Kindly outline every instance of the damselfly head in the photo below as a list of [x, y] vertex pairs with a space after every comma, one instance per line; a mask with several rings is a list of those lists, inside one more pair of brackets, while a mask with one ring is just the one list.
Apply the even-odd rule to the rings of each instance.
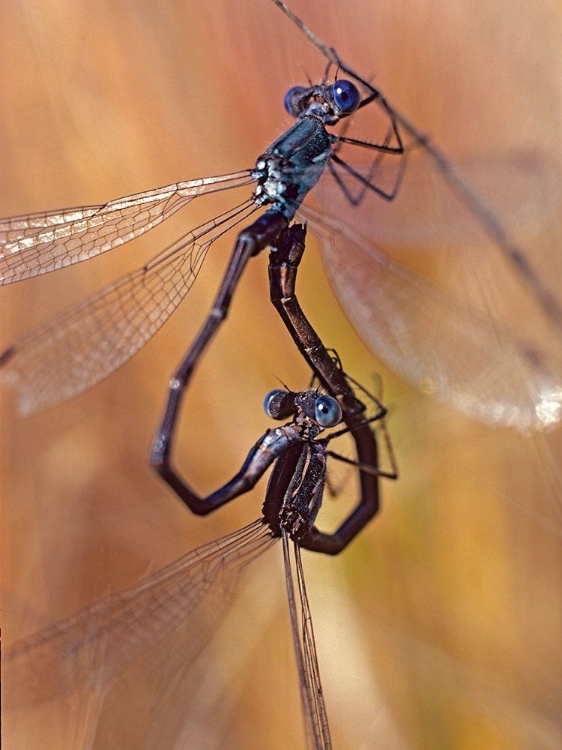
[[361, 95], [355, 84], [347, 80], [339, 80], [331, 84], [321, 84], [308, 87], [296, 86], [290, 89], [285, 96], [284, 101], [285, 108], [290, 115], [297, 118], [307, 115], [317, 117], [327, 124], [332, 125], [337, 123], [341, 117], [345, 117], [356, 111], [361, 102]]
[[342, 420], [342, 409], [336, 399], [326, 394], [322, 394], [315, 390], [310, 390], [296, 393], [281, 389], [276, 389], [267, 394], [264, 400], [264, 411], [270, 417], [277, 420], [285, 419], [294, 414], [295, 422], [305, 422], [312, 423], [323, 429], [335, 426]]

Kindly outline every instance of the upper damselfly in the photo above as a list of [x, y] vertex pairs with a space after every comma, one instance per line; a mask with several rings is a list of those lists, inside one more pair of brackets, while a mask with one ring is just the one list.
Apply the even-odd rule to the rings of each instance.
[[[334, 284], [352, 321], [370, 345], [403, 376], [470, 415], [495, 424], [508, 424], [523, 430], [548, 427], [560, 420], [562, 371], [557, 336], [562, 328], [560, 305], [521, 248], [511, 241], [507, 227], [495, 216], [490, 203], [466, 182], [437, 148], [390, 105], [382, 93], [354, 71], [279, 0], [274, 0], [330, 62], [320, 83], [294, 86], [285, 95], [285, 108], [297, 121], [259, 156], [252, 168], [231, 174], [176, 183], [95, 206], [53, 211], [8, 219], [2, 223], [4, 250], [0, 265], [3, 283], [25, 279], [88, 259], [140, 236], [201, 196], [236, 188], [246, 191], [246, 199], [189, 232], [147, 264], [10, 345], [1, 356], [2, 380], [18, 390], [20, 407], [25, 413], [70, 398], [108, 376], [142, 347], [173, 312], [192, 286], [209, 248], [231, 228], [242, 226], [212, 311], [174, 380], [177, 384], [188, 376], [229, 310], [231, 298], [248, 259], [266, 247], [276, 247], [299, 208], [321, 238]], [[398, 204], [403, 193], [414, 193], [418, 182], [418, 197], [430, 204], [443, 199], [446, 186], [492, 242], [533, 302], [534, 314], [556, 329], [552, 339], [526, 315], [526, 330], [515, 330], [506, 304], [505, 319], [496, 321], [483, 310], [471, 309], [381, 253], [364, 232], [364, 205], [369, 210], [373, 200]], [[352, 135], [354, 116], [374, 107], [386, 120], [385, 133], [376, 141]], [[442, 183], [433, 195], [406, 157], [422, 154]], [[321, 177], [333, 190], [320, 189], [325, 211], [318, 213], [301, 205]], [[506, 181], [519, 169], [521, 181], [541, 162], [516, 157]]]

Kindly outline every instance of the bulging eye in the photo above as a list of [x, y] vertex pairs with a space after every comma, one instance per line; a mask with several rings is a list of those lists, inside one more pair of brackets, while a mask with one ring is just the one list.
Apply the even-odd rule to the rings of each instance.
[[356, 110], [361, 102], [361, 95], [358, 89], [352, 82], [345, 80], [340, 80], [331, 85], [333, 101], [342, 114], [350, 114]]
[[277, 389], [268, 393], [264, 399], [263, 406], [265, 412], [267, 416], [273, 419], [279, 420], [287, 418], [294, 412], [294, 400], [292, 394], [285, 390]]
[[342, 413], [341, 408], [337, 400], [330, 396], [326, 395], [320, 395], [315, 402], [315, 417], [317, 424], [321, 427], [331, 427], [338, 424], [342, 418]]
[[289, 89], [284, 98], [284, 106], [286, 110], [291, 116], [296, 117], [300, 114], [301, 108], [301, 103], [303, 95], [307, 90], [305, 87], [300, 86], [296, 86]]

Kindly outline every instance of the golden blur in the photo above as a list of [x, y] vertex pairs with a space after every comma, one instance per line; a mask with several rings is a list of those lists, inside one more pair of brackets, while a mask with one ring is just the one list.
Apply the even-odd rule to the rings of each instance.
[[[368, 354], [340, 311], [325, 279], [317, 249], [311, 242], [299, 281], [300, 300], [325, 341], [338, 349], [347, 370], [363, 383], [379, 372], [392, 413], [389, 425], [402, 478], [394, 485], [385, 484], [383, 512], [341, 558], [304, 557], [322, 674], [335, 749], [547, 750], [562, 747], [561, 477], [559, 432], [530, 438], [485, 428], [416, 393]], [[281, 104], [286, 87], [323, 75], [325, 64], [268, 0], [151, 3], [5, 0], [0, 6], [0, 105], [0, 214], [7, 215], [103, 201], [172, 182], [247, 168], [289, 122]], [[214, 247], [186, 303], [147, 347], [110, 379], [70, 403], [24, 420], [17, 416], [10, 393], [2, 393], [2, 507], [3, 633], [6, 643], [59, 620], [101, 596], [130, 585], [194, 547], [258, 516], [265, 486], [206, 519], [194, 518], [146, 466], [149, 446], [162, 411], [167, 382], [207, 311], [230, 250], [230, 241]], [[392, 102], [440, 144], [480, 150], [517, 142], [530, 133], [549, 152], [559, 151], [561, 80], [551, 57], [561, 24], [558, 6], [496, 0], [478, 9], [465, 0], [437, 4], [416, 1], [327, 3], [300, 0], [291, 6], [352, 65], [375, 80]], [[5, 713], [4, 735], [11, 750], [93, 747], [135, 750], [142, 747], [278, 749], [303, 746], [298, 689], [284, 597], [279, 548], [247, 570], [228, 618], [175, 693], [150, 675], [114, 688], [105, 706], [68, 699]], [[251, 262], [226, 323], [197, 372], [183, 409], [176, 461], [195, 488], [208, 492], [230, 478], [268, 423], [260, 408], [263, 395], [281, 380], [296, 389], [305, 387], [309, 374], [268, 303], [266, 255]], [[104, 258], [1, 290], [1, 345], [142, 262], [219, 208], [202, 198], [164, 226]], [[154, 742], [149, 716], [156, 705], [163, 734]], [[537, 106], [521, 108], [522, 92], [533, 89]]]

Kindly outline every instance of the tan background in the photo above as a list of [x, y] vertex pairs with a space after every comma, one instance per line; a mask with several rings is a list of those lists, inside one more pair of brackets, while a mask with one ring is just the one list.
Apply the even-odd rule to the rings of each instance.
[[[562, 744], [560, 551], [561, 523], [560, 437], [556, 434], [526, 440], [503, 430], [486, 429], [413, 392], [368, 354], [346, 322], [325, 281], [316, 249], [310, 248], [299, 288], [306, 308], [327, 342], [337, 347], [348, 369], [361, 379], [380, 372], [393, 413], [390, 425], [403, 478], [385, 491], [384, 512], [341, 559], [305, 558], [335, 748], [515, 750], [557, 748]], [[97, 202], [182, 179], [228, 172], [251, 166], [257, 154], [289, 123], [281, 102], [287, 86], [321, 76], [325, 65], [267, 0], [193, 2], [6, 2], [0, 5], [0, 156], [0, 213], [6, 215]], [[166, 383], [206, 311], [229, 248], [213, 250], [190, 297], [170, 323], [133, 361], [91, 392], [61, 407], [21, 421], [8, 394], [2, 404], [3, 635], [7, 641], [60, 619], [100, 596], [131, 584], [199, 544], [257, 517], [264, 487], [207, 520], [192, 517], [150, 471], [145, 458], [162, 409]], [[424, 130], [448, 147], [486, 148], [522, 141], [539, 144], [556, 159], [560, 131], [560, 9], [558, 3], [469, 3], [381, 2], [323, 3], [293, 3], [311, 25], [389, 95]], [[163, 747], [272, 749], [303, 746], [299, 701], [282, 589], [279, 549], [247, 574], [229, 618], [176, 697], [158, 707]], [[209, 491], [230, 477], [267, 424], [259, 404], [280, 379], [299, 389], [309, 376], [267, 303], [266, 257], [252, 262], [235, 301], [233, 314], [199, 370], [185, 404], [177, 461], [196, 487]], [[56, 702], [5, 714], [6, 748], [76, 748], [99, 727], [98, 747], [140, 748], [157, 690], [148, 680], [116, 689], [100, 722], [94, 708]], [[182, 232], [182, 217], [131, 246], [70, 270], [1, 290], [2, 344], [135, 265]], [[204, 203], [189, 208], [189, 226], [209, 218]]]

